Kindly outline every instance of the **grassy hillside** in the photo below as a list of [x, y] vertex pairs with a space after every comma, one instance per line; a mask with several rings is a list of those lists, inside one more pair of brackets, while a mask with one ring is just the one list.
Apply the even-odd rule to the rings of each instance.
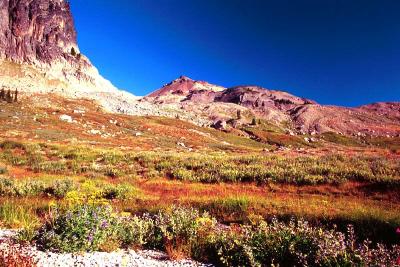
[[[274, 217], [286, 223], [293, 218], [304, 218], [314, 225], [325, 227], [337, 225], [336, 229], [345, 232], [348, 224], [353, 224], [359, 240], [366, 238], [388, 244], [399, 243], [399, 236], [394, 233], [400, 224], [400, 156], [396, 138], [361, 138], [341, 136], [329, 133], [321, 136], [312, 136], [313, 141], [309, 142], [304, 139], [311, 136], [288, 135], [282, 128], [270, 126], [265, 122], [242, 129], [248, 134], [241, 134], [236, 131], [226, 132], [200, 127], [180, 120], [160, 117], [140, 117], [105, 113], [90, 100], [67, 100], [53, 96], [38, 96], [23, 98], [18, 104], [0, 104], [0, 226], [27, 229], [25, 239], [32, 239], [35, 229], [48, 220], [49, 212], [54, 206], [67, 207], [72, 202], [106, 202], [119, 212], [132, 215], [147, 213], [170, 212], [173, 205], [195, 208], [201, 212], [206, 211], [222, 224], [232, 226], [252, 223], [256, 217], [270, 222]], [[31, 105], [29, 101], [34, 101], [37, 105]]]

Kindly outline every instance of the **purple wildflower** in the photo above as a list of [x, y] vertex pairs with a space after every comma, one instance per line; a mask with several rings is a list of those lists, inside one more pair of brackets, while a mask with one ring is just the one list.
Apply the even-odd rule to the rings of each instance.
[[106, 229], [104, 228], [108, 227], [108, 222], [105, 220], [103, 220], [100, 227], [103, 229]]
[[93, 241], [93, 234], [91, 233], [88, 237], [88, 241], [91, 242]]

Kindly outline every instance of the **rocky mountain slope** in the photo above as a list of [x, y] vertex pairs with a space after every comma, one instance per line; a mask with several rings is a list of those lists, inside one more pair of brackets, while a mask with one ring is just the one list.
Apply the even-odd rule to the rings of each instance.
[[[265, 120], [285, 129], [289, 132], [300, 134], [319, 134], [329, 132], [346, 135], [367, 136], [400, 136], [400, 103], [380, 103], [368, 105], [357, 108], [348, 108], [336, 106], [329, 106], [321, 105], [312, 100], [295, 96], [283, 91], [271, 90], [256, 86], [239, 86], [227, 88], [193, 80], [187, 77], [180, 77], [146, 97], [145, 101], [166, 107], [170, 110], [182, 111], [207, 118], [209, 124], [221, 129], [227, 130], [231, 127], [236, 128], [250, 124], [255, 120]], [[198, 84], [206, 84], [198, 89]]]
[[330, 132], [344, 135], [367, 136], [400, 136], [400, 103], [380, 103], [353, 108], [320, 105], [314, 101], [292, 95], [284, 91], [270, 90], [256, 86], [240, 86], [226, 88], [203, 81], [198, 81], [182, 76], [145, 97], [137, 97], [127, 92], [118, 90], [108, 81], [104, 79], [86, 57], [79, 51], [73, 19], [68, 1], [64, 0], [0, 0], [0, 88], [15, 90], [16, 89], [25, 94], [54, 92], [68, 98], [87, 98], [96, 100], [106, 111], [141, 116], [163, 116], [189, 121], [200, 126], [209, 126], [226, 131], [233, 131], [240, 135], [249, 135], [248, 127], [256, 127], [262, 121], [277, 127], [282, 131], [292, 134], [319, 134]]

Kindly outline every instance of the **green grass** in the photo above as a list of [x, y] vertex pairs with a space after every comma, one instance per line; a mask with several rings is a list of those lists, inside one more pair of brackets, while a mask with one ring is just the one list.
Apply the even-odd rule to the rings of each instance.
[[[89, 197], [93, 194], [113, 201], [122, 210], [138, 212], [158, 210], [177, 202], [183, 202], [211, 212], [220, 220], [226, 222], [246, 221], [248, 216], [253, 212], [265, 216], [275, 215], [285, 218], [293, 216], [324, 221], [360, 222], [359, 225], [370, 225], [366, 228], [370, 233], [374, 227], [382, 233], [384, 228], [392, 230], [400, 223], [400, 219], [397, 215], [398, 207], [385, 207], [369, 202], [374, 196], [357, 200], [357, 206], [347, 202], [352, 191], [338, 193], [344, 199], [338, 202], [334, 195], [325, 198], [329, 205], [325, 205], [319, 197], [327, 192], [317, 192], [315, 200], [296, 192], [288, 194], [288, 199], [248, 194], [240, 188], [247, 185], [271, 188], [278, 187], [328, 186], [334, 192], [350, 182], [355, 182], [365, 186], [366, 194], [379, 192], [380, 197], [386, 194], [394, 194], [399, 190], [400, 180], [400, 162], [395, 158], [389, 158], [359, 155], [349, 156], [335, 154], [323, 156], [288, 156], [257, 154], [246, 154], [213, 152], [208, 154], [181, 152], [122, 152], [115, 149], [103, 149], [80, 146], [51, 145], [40, 143], [25, 143], [6, 141], [0, 143], [0, 162], [9, 169], [0, 186], [0, 195], [6, 198], [15, 197], [26, 199], [36, 197], [45, 201], [62, 201], [69, 192]], [[178, 184], [174, 190], [154, 194], [150, 191], [146, 191], [140, 184], [154, 181], [158, 182], [160, 178], [169, 178], [169, 182]], [[237, 194], [218, 195], [219, 188], [212, 192], [206, 187], [225, 182], [227, 186], [236, 186]], [[11, 179], [14, 169], [23, 170], [29, 173], [22, 179]], [[192, 183], [201, 192], [195, 195], [181, 190]], [[70, 180], [72, 184], [64, 183], [65, 180]], [[35, 172], [30, 178], [29, 172]]]
[[371, 138], [367, 138], [365, 139], [366, 143], [367, 143], [374, 146], [381, 147], [389, 149], [393, 151], [400, 151], [400, 138], [398, 137], [390, 138], [392, 137], [375, 137]]
[[200, 203], [198, 204], [201, 209], [208, 212], [214, 216], [220, 221], [222, 221], [225, 223], [239, 222], [243, 222], [247, 221], [247, 217], [249, 214], [249, 210], [254, 207], [253, 202], [247, 197], [241, 196], [236, 197], [232, 197], [224, 199], [219, 199], [205, 203]]
[[18, 204], [12, 200], [5, 200], [0, 206], [0, 221], [4, 227], [19, 228], [30, 228], [34, 227], [38, 225], [39, 221], [36, 210], [31, 206], [23, 206], [18, 203]]
[[329, 133], [323, 133], [321, 137], [323, 140], [337, 144], [343, 145], [346, 146], [365, 146], [359, 140], [353, 137], [350, 137], [346, 136], [331, 132], [327, 132]]
[[[158, 157], [155, 168], [162, 173], [166, 173], [167, 177], [170, 177], [186, 181], [194, 181], [210, 183], [223, 182], [256, 182], [260, 184], [275, 183], [298, 184], [298, 185], [311, 184], [339, 184], [346, 181], [361, 181], [371, 183], [391, 185], [399, 185], [400, 181], [399, 176], [400, 165], [398, 161], [394, 160], [388, 160], [379, 158], [331, 156], [315, 157], [300, 157], [290, 158], [278, 156], [201, 156], [199, 155], [183, 156], [176, 155], [166, 155]], [[150, 169], [153, 165], [147, 165]]]
[[287, 134], [280, 131], [273, 130], [269, 127], [257, 126], [255, 127], [247, 127], [242, 129], [247, 133], [255, 140], [258, 142], [265, 143], [273, 146], [296, 147], [313, 147], [316, 146], [307, 142], [300, 136], [292, 136]]
[[211, 134], [216, 137], [220, 140], [224, 140], [225, 143], [220, 142], [208, 144], [210, 148], [217, 151], [219, 150], [226, 151], [240, 151], [240, 148], [245, 148], [248, 150], [259, 151], [265, 148], [269, 149], [273, 148], [270, 145], [258, 142], [255, 140], [236, 135], [232, 133], [227, 133], [206, 128], [201, 131]]
[[283, 157], [285, 156], [252, 154], [248, 155], [217, 153], [206, 155], [200, 153], [154, 152], [128, 152], [124, 153], [111, 149], [91, 149], [84, 147], [77, 147], [73, 148], [53, 145], [14, 144], [6, 142], [0, 143], [4, 148], [0, 154], [0, 159], [14, 166], [22, 166], [36, 173], [63, 175], [83, 175], [89, 177], [97, 176], [101, 177], [116, 178], [128, 176], [145, 177], [167, 177], [185, 181], [190, 181], [210, 183], [227, 182], [255, 182], [259, 184], [278, 183], [304, 185], [327, 184], [338, 184], [348, 181], [357, 181], [388, 186], [398, 186], [400, 182], [400, 162], [395, 159], [359, 155], [351, 156], [338, 155]]

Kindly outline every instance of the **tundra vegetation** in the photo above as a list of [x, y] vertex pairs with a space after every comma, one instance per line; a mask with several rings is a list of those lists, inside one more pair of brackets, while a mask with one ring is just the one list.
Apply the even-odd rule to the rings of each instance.
[[[41, 249], [63, 252], [91, 251], [95, 250], [110, 251], [120, 248], [153, 248], [165, 251], [173, 258], [189, 257], [223, 266], [293, 266], [366, 266], [394, 266], [400, 234], [400, 188], [399, 138], [354, 137], [328, 133], [318, 136], [305, 136], [291, 135], [263, 120], [257, 121], [256, 125], [238, 126], [249, 135], [244, 137], [234, 132], [229, 133], [193, 125], [180, 120], [157, 117], [137, 117], [110, 114], [95, 110], [92, 102], [71, 102], [54, 98], [51, 107], [38, 110], [19, 100], [16, 104], [1, 103], [0, 119], [4, 122], [0, 134], [0, 227], [20, 229], [18, 237], [20, 243], [36, 243]], [[15, 253], [7, 262], [28, 262]], [[72, 117], [72, 122], [59, 120], [62, 113]]]
[[[222, 266], [300, 265], [310, 266], [389, 266], [396, 263], [399, 256], [399, 213], [400, 163], [397, 158], [338, 154], [290, 157], [264, 154], [227, 154], [216, 152], [208, 154], [180, 152], [121, 152], [114, 149], [96, 148], [5, 140], [0, 143], [0, 221], [4, 227], [20, 228], [18, 238], [21, 243], [35, 243], [42, 249], [58, 252], [111, 251], [120, 248], [134, 248], [159, 249], [167, 252], [170, 257], [178, 259], [188, 257]], [[18, 178], [12, 177], [12, 173], [22, 173]]]

